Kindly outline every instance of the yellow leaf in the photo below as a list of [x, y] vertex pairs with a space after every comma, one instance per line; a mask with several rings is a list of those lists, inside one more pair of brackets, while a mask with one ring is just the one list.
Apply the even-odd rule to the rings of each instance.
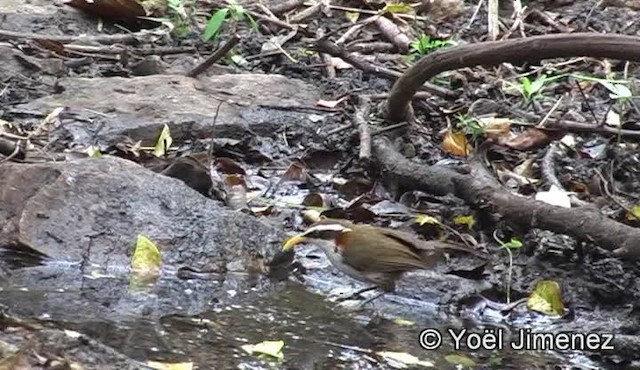
[[564, 306], [562, 300], [560, 289], [560, 286], [557, 282], [549, 280], [545, 280], [537, 283], [536, 287], [532, 294], [529, 297], [527, 301], [527, 305], [531, 310], [550, 315], [560, 315], [564, 314]]
[[421, 215], [416, 216], [415, 222], [422, 226], [422, 225], [426, 224], [430, 224], [439, 225], [441, 224], [439, 220], [432, 216], [426, 215], [421, 214]]
[[155, 361], [147, 361], [147, 365], [152, 368], [160, 370], [189, 370], [193, 369], [193, 363], [191, 362], [177, 363], [167, 363]]
[[146, 272], [148, 271], [133, 271], [129, 278], [129, 282], [128, 289], [129, 294], [149, 292], [152, 288], [157, 282], [159, 278], [159, 273], [156, 271]]
[[346, 13], [345, 11], [345, 16], [351, 23], [355, 23], [358, 21], [360, 14], [359, 12], [355, 12], [347, 11]]
[[445, 360], [450, 363], [456, 365], [458, 365], [464, 368], [464, 367], [471, 368], [475, 366], [476, 366], [476, 364], [474, 360], [464, 355], [460, 354], [451, 354], [446, 356], [445, 355]]
[[131, 265], [132, 270], [143, 273], [158, 273], [162, 263], [161, 255], [156, 245], [146, 237], [142, 235], [138, 235], [135, 250], [132, 258]]
[[402, 3], [393, 3], [391, 4], [387, 4], [381, 11], [381, 13], [412, 13], [415, 11], [414, 10], [410, 5]]
[[415, 325], [415, 322], [408, 320], [400, 318], [397, 318], [392, 321], [396, 324], [396, 325], [409, 327]]
[[89, 279], [93, 279], [110, 278], [114, 278], [117, 276], [113, 275], [105, 274], [100, 271], [96, 270], [92, 270], [90, 274], [89, 275], [85, 275], [83, 276]]
[[443, 150], [448, 153], [453, 155], [462, 156], [466, 156], [470, 153], [471, 147], [464, 133], [460, 131], [456, 132], [451, 131], [447, 131], [444, 138], [442, 145]]
[[282, 350], [284, 346], [284, 341], [280, 340], [278, 341], [265, 341], [258, 343], [254, 345], [250, 344], [244, 345], [241, 348], [245, 351], [250, 354], [263, 354], [282, 360], [284, 357]]
[[94, 146], [90, 146], [90, 147], [85, 150], [85, 151], [89, 156], [90, 157], [102, 157], [102, 153], [100, 151], [98, 147]]
[[165, 124], [161, 132], [154, 148], [154, 154], [158, 157], [165, 156], [166, 152], [170, 147], [172, 143], [172, 139], [168, 125]]
[[626, 217], [627, 220], [630, 221], [640, 220], [640, 205], [635, 205], [627, 212]]
[[408, 353], [402, 352], [380, 351], [376, 353], [384, 358], [388, 361], [397, 362], [403, 365], [414, 365], [426, 367], [435, 367], [435, 364], [429, 361], [424, 360], [420, 360], [419, 358]]
[[471, 215], [467, 215], [469, 216], [458, 216], [454, 217], [453, 222], [454, 224], [459, 225], [466, 225], [471, 230], [476, 223], [475, 217]]

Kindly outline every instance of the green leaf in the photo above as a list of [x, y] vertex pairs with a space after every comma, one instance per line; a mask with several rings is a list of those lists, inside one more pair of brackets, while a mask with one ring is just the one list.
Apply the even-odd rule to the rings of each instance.
[[249, 62], [241, 55], [236, 54], [229, 56], [230, 60], [235, 64], [239, 66], [246, 66]]
[[508, 242], [503, 244], [503, 248], [504, 247], [511, 249], [518, 249], [522, 247], [523, 245], [523, 244], [520, 240], [513, 238]]
[[467, 229], [472, 229], [475, 224], [476, 224], [476, 220], [474, 216], [473, 215], [469, 215], [467, 216], [458, 216], [454, 217], [453, 221], [455, 225], [465, 225], [469, 228]]
[[633, 95], [631, 91], [627, 86], [623, 85], [616, 85], [618, 91], [616, 94], [618, 99], [619, 98], [629, 98], [633, 97]]
[[251, 15], [252, 14], [246, 13], [246, 16], [249, 21], [249, 22], [251, 26], [252, 31], [256, 31], [256, 33], [258, 29], [258, 25], [254, 19]]
[[172, 143], [172, 139], [168, 125], [165, 124], [159, 136], [154, 149], [154, 153], [157, 157], [161, 157], [165, 155], [167, 150], [169, 149]]
[[613, 99], [627, 99], [633, 97], [633, 94], [627, 86], [628, 82], [629, 81], [625, 80], [603, 79], [594, 77], [577, 74], [571, 74], [571, 76], [577, 79], [582, 80], [595, 82], [599, 83], [609, 90], [611, 94], [610, 97]]
[[634, 205], [627, 213], [625, 217], [628, 221], [633, 221], [640, 220], [640, 205]]
[[85, 151], [89, 156], [90, 157], [102, 157], [102, 154], [97, 146], [90, 146], [90, 147], [85, 150]]
[[521, 79], [522, 89], [529, 97], [531, 94], [532, 86], [531, 81], [528, 77], [524, 77]]
[[547, 76], [543, 75], [532, 82], [530, 87], [531, 89], [531, 93], [532, 95], [540, 91], [543, 87], [547, 81], [546, 82], [546, 77]]
[[616, 83], [612, 83], [608, 81], [601, 81], [600, 83], [611, 92], [610, 96], [612, 99], [616, 99], [631, 98], [633, 95], [629, 88], [625, 85]]
[[205, 29], [203, 33], [203, 38], [205, 42], [211, 39], [217, 34], [224, 22], [229, 12], [229, 8], [222, 8], [215, 13], [209, 20]]
[[564, 306], [562, 300], [560, 289], [560, 286], [557, 282], [549, 280], [545, 280], [537, 283], [536, 287], [532, 294], [529, 297], [527, 301], [527, 305], [531, 310], [550, 315], [560, 315], [564, 314]]
[[236, 17], [236, 19], [241, 20], [242, 20], [246, 13], [245, 9], [240, 5], [236, 4], [232, 5], [230, 5], [229, 8], [232, 15]]
[[167, 2], [167, 6], [173, 11], [180, 16], [184, 18], [188, 17], [187, 16], [183, 1], [181, 0], [170, 0]]
[[430, 52], [443, 47], [454, 45], [456, 45], [455, 41], [449, 39], [445, 40], [432, 39], [429, 35], [423, 35], [419, 39], [411, 42], [410, 45], [410, 52], [414, 54], [424, 55]]
[[155, 244], [148, 238], [142, 235], [138, 235], [134, 253], [131, 262], [131, 267], [133, 271], [146, 274], [157, 274], [161, 268], [162, 260], [160, 252]]

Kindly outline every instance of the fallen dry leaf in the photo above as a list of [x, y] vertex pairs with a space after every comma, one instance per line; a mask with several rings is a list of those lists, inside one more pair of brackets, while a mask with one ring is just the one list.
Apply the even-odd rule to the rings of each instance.
[[504, 145], [511, 148], [524, 151], [538, 149], [548, 145], [550, 142], [561, 139], [565, 135], [565, 131], [546, 130], [535, 128], [529, 128], [509, 141], [504, 142]]
[[511, 119], [507, 118], [489, 117], [487, 118], [479, 118], [478, 120], [482, 126], [484, 130], [484, 135], [488, 138], [493, 139], [497, 141], [501, 140], [505, 140], [509, 138], [511, 134], [510, 130], [511, 128]]
[[345, 101], [350, 97], [346, 96], [345, 96], [341, 98], [340, 99], [331, 101], [329, 100], [320, 100], [315, 104], [318, 106], [328, 108], [335, 108], [340, 104]]
[[465, 134], [461, 131], [454, 132], [450, 130], [448, 130], [444, 138], [442, 145], [443, 150], [448, 153], [453, 155], [460, 156], [466, 156], [470, 154], [471, 146], [467, 139]]

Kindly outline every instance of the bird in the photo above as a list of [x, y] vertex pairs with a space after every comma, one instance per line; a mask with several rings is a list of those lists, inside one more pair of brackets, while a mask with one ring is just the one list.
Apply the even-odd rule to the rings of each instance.
[[382, 291], [377, 295], [364, 301], [362, 305], [366, 304], [383, 295], [394, 291], [397, 282], [405, 272], [421, 269], [430, 269], [443, 259], [446, 251], [461, 251], [474, 254], [486, 259], [486, 255], [480, 252], [470, 248], [435, 240], [425, 241], [412, 234], [394, 229], [363, 224], [353, 223], [347, 220], [326, 218], [313, 224], [303, 232], [288, 239], [284, 242], [282, 248], [284, 252], [290, 251], [297, 245], [303, 243], [313, 244], [321, 248], [333, 266], [351, 278], [372, 285], [353, 293], [343, 299], [359, 296], [364, 292], [378, 289]]

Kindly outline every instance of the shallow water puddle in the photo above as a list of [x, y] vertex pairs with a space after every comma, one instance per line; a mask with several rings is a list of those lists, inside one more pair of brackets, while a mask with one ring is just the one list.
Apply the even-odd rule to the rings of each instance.
[[[156, 284], [145, 289], [132, 289], [126, 277], [91, 279], [77, 269], [46, 266], [16, 269], [0, 292], [0, 302], [12, 315], [39, 319], [51, 326], [78, 331], [92, 337], [126, 355], [141, 361], [192, 362], [202, 368], [238, 368], [249, 369], [276, 368], [356, 369], [389, 368], [400, 365], [381, 355], [380, 351], [408, 353], [438, 368], [455, 368], [451, 362], [470, 360], [478, 366], [494, 365], [503, 368], [532, 368], [553, 365], [587, 364], [587, 360], [580, 356], [562, 355], [546, 352], [519, 352], [507, 348], [498, 352], [456, 350], [446, 330], [480, 330], [477, 322], [437, 312], [436, 306], [392, 294], [359, 312], [340, 307], [294, 281], [273, 283], [262, 277], [243, 275], [229, 275], [209, 280], [181, 280], [171, 276], [163, 276]], [[268, 340], [284, 340], [283, 360], [259, 358], [242, 350], [242, 345], [259, 343]], [[434, 351], [420, 347], [419, 338], [423, 329], [433, 329], [443, 334], [442, 344]], [[326, 288], [341, 286], [334, 275], [327, 274], [309, 276], [310, 280], [324, 281]], [[512, 334], [512, 329], [486, 326]]]

